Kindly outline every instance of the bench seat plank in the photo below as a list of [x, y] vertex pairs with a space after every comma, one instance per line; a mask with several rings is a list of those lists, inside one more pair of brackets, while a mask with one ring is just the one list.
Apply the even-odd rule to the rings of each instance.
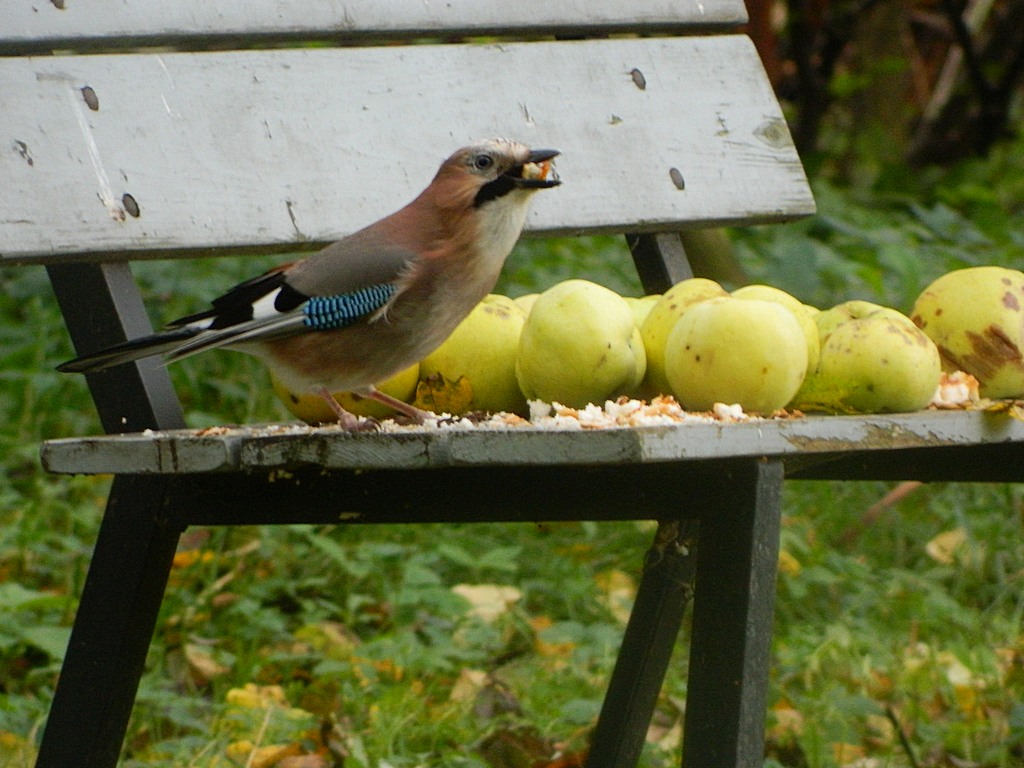
[[742, 0], [694, 0], [686, 3], [667, 0], [588, 0], [584, 4], [574, 0], [448, 0], [442, 3], [400, 0], [351, 0], [345, 3], [323, 2], [298, 3], [287, 0], [250, 0], [246, 3], [193, 0], [158, 2], [151, 0], [91, 0], [87, 2], [47, 0], [36, 3], [8, 2], [0, 35], [0, 48], [20, 52], [109, 47], [187, 41], [192, 45], [229, 39], [255, 40], [397, 38], [421, 38], [433, 35], [514, 35], [577, 32], [652, 32], [740, 25], [747, 20]]
[[272, 471], [311, 465], [331, 470], [420, 469], [458, 467], [594, 466], [706, 460], [719, 461], [778, 456], [794, 468], [860, 453], [1024, 442], [1024, 422], [1008, 416], [965, 411], [930, 411], [919, 413], [854, 417], [818, 416], [777, 420], [754, 420], [733, 423], [701, 422], [663, 426], [574, 430], [531, 427], [459, 429], [410, 429], [389, 433], [345, 433], [333, 428], [312, 428], [296, 424], [194, 431], [186, 430], [51, 440], [42, 445], [42, 460], [45, 468], [52, 473], [91, 474], [118, 473], [173, 474]]
[[441, 159], [454, 149], [482, 136], [502, 135], [564, 151], [557, 164], [566, 183], [533, 207], [527, 230], [552, 235], [605, 232], [678, 230], [687, 226], [783, 220], [813, 212], [813, 200], [783, 117], [750, 40], [741, 34], [711, 37], [592, 40], [491, 45], [433, 45], [344, 49], [297, 49], [191, 54], [149, 54], [0, 58], [0, 91], [4, 96], [5, 151], [0, 154], [0, 171], [7, 193], [0, 221], [0, 258], [11, 261], [50, 261], [83, 256], [129, 258], [267, 250], [290, 251], [339, 238], [403, 204], [428, 183]]

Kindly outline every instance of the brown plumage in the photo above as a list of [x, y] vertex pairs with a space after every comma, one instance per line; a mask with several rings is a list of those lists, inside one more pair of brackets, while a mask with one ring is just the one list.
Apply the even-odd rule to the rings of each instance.
[[514, 141], [493, 138], [459, 150], [443, 162], [430, 185], [404, 208], [310, 256], [239, 284], [212, 302], [211, 309], [174, 321], [165, 331], [82, 356], [59, 366], [60, 371], [88, 373], [157, 354], [170, 362], [210, 348], [232, 348], [261, 357], [290, 392], [323, 394], [346, 426], [355, 427], [359, 421], [342, 410], [328, 393], [348, 390], [381, 401], [420, 421], [425, 414], [377, 391], [373, 385], [414, 364], [435, 349], [494, 286], [506, 258], [521, 232], [532, 192], [560, 184], [549, 161], [559, 153], [554, 150], [533, 150]]

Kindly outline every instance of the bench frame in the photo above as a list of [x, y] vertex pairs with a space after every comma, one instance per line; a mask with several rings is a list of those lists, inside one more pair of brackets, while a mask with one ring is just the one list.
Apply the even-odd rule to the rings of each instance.
[[[600, 517], [659, 518], [659, 530], [647, 555], [635, 603], [592, 742], [588, 768], [623, 768], [636, 765], [695, 579], [715, 587], [715, 594], [697, 601], [691, 649], [684, 766], [757, 766], [762, 756], [783, 470], [780, 461], [747, 460], [719, 470], [682, 473], [666, 488], [662, 471], [649, 481], [662, 486], [655, 503], [636, 504], [644, 473], [629, 465], [599, 481], [586, 467], [547, 473], [541, 467], [488, 470], [474, 482], [435, 471], [413, 483], [405, 470], [398, 482], [356, 473], [313, 473], [290, 485], [245, 475], [172, 477], [118, 474], [114, 479], [37, 761], [38, 768], [78, 765], [99, 768], [117, 763], [179, 537], [188, 525], [338, 522], [338, 510], [313, 501], [328, 498], [361, 499], [367, 522], [461, 522], [500, 474], [531, 492], [504, 501], [512, 506], [471, 520], [590, 519]], [[127, 264], [49, 265], [50, 279], [77, 349], [148, 332], [149, 324]], [[87, 377], [91, 392], [107, 432], [178, 429], [185, 425], [165, 371], [128, 366]], [[676, 235], [668, 240], [673, 252], [664, 254], [655, 235], [631, 236], [639, 273], [660, 275], [663, 282], [645, 286], [654, 293], [690, 273]], [[665, 517], [667, 498], [706, 500], [699, 509]], [[446, 488], [444, 508], [424, 509], [422, 485]], [[573, 503], [552, 505], [566, 485], [592, 489]], [[105, 299], [102, 313], [78, 301], [83, 290]], [[88, 711], [95, 728], [81, 728], [82, 713]], [[696, 558], [698, 527], [702, 557]]]
[[[635, 504], [640, 479], [629, 467], [595, 486], [591, 475], [584, 487], [598, 487], [601, 493], [559, 510], [539, 500], [560, 497], [568, 479], [563, 468], [543, 479], [541, 469], [508, 468], [499, 483], [530, 488], [529, 503], [516, 493], [518, 511], [503, 511], [488, 520], [585, 519], [619, 516], [660, 519], [655, 541], [647, 555], [635, 605], [594, 735], [588, 768], [635, 767], [688, 603], [694, 591], [694, 578], [716, 586], [717, 595], [697, 604], [691, 648], [685, 766], [755, 765], [762, 757], [778, 534], [782, 463], [748, 460], [721, 475], [703, 472], [694, 480], [685, 474], [658, 494], [654, 504]], [[361, 498], [374, 521], [394, 522], [388, 510], [404, 510], [400, 522], [466, 521], [466, 510], [478, 511], [488, 508], [499, 469], [477, 483], [432, 474], [415, 482], [405, 475], [393, 481], [346, 472], [327, 479], [318, 471], [288, 487], [283, 497], [272, 492], [284, 486], [245, 475], [179, 477], [116, 475], [103, 518], [37, 762], [39, 768], [77, 765], [99, 768], [117, 763], [179, 537], [188, 524], [337, 522], [337, 511], [313, 503], [327, 493], [346, 499]], [[48, 265], [51, 283], [77, 349], [92, 347], [98, 339], [131, 338], [151, 329], [126, 263]], [[86, 377], [105, 430], [116, 432], [182, 428], [185, 424], [165, 370], [129, 367], [129, 377], [104, 372]], [[678, 237], [631, 236], [638, 272], [659, 277], [647, 290], [655, 293], [690, 274]], [[424, 511], [422, 485], [446, 488], [444, 507]], [[710, 500], [704, 507], [663, 518], [681, 499]], [[361, 484], [359, 489], [326, 490], [326, 483]], [[90, 712], [95, 728], [81, 729], [82, 712]], [[697, 513], [700, 517], [700, 550], [709, 554], [696, 558]], [[88, 308], [78, 300], [84, 290], [95, 298]], [[374, 489], [399, 490], [374, 500]], [[462, 488], [459, 500], [452, 500], [451, 489]]]

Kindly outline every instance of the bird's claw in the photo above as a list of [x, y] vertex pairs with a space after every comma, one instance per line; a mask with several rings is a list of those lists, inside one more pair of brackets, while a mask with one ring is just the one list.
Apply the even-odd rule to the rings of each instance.
[[359, 433], [364, 432], [376, 432], [381, 430], [381, 421], [373, 417], [353, 417], [352, 422], [348, 424], [341, 424], [341, 427], [347, 431]]

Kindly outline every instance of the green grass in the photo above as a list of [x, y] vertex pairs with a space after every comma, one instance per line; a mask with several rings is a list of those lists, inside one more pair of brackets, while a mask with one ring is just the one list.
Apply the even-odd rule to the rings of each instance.
[[[653, 530], [650, 524], [202, 528], [187, 533], [159, 619], [125, 749], [124, 765], [245, 766], [251, 746], [283, 745], [345, 767], [529, 765], [554, 743], [577, 753], [594, 719], [622, 632], [621, 596], [628, 600]], [[770, 705], [768, 764], [797, 768], [912, 766], [895, 721], [919, 766], [969, 765], [1005, 768], [1024, 764], [1024, 558], [1022, 489], [1016, 486], [932, 484], [868, 516], [891, 483], [787, 483]], [[0, 315], [0, 739], [0, 766], [31, 766], [101, 514], [107, 479], [47, 477], [35, 458], [39, 439], [96, 432], [99, 427], [81, 380], [52, 371], [71, 352], [41, 269], [4, 267]], [[899, 177], [865, 193], [817, 182], [820, 216], [791, 226], [734, 232], [738, 254], [755, 279], [777, 285], [819, 305], [853, 297], [881, 300], [904, 309], [930, 277], [960, 263], [1010, 263], [1024, 240], [1020, 186], [998, 166], [1024, 154], [1006, 151], [989, 164], [973, 163], [922, 184], [913, 200]], [[284, 419], [259, 366], [244, 356], [216, 352], [172, 368], [191, 425]], [[515, 296], [571, 275], [590, 277], [628, 294], [640, 292], [624, 249], [616, 239], [525, 241], [511, 259], [501, 289]], [[139, 264], [155, 319], [192, 311], [215, 291], [262, 268], [262, 259]], [[648, 768], [679, 765], [679, 725], [686, 694], [684, 631], [641, 763]], [[496, 585], [518, 589], [519, 597], [492, 622], [475, 616], [455, 585]]]

